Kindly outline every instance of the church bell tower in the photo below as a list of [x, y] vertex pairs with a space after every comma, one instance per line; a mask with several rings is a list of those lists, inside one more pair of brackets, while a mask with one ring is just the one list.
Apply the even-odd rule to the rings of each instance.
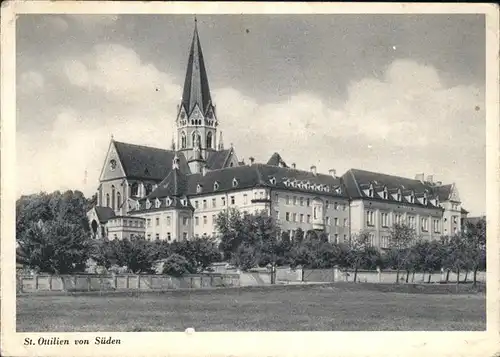
[[218, 150], [216, 141], [218, 121], [215, 112], [215, 107], [212, 102], [207, 75], [202, 52], [197, 26], [197, 21], [195, 18], [195, 27], [189, 54], [188, 61], [181, 102], [178, 110], [176, 122], [177, 132], [177, 150], [183, 153], [187, 160], [191, 170], [196, 172], [201, 160], [206, 160], [209, 152]]

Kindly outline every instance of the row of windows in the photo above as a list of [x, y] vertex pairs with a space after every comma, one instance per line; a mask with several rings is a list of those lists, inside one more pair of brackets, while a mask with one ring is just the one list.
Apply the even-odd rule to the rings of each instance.
[[[333, 238], [330, 234], [328, 234], [328, 241], [332, 241], [331, 240], [332, 237], [333, 239], [333, 243], [340, 243], [339, 240], [339, 234], [335, 233], [334, 235], [333, 233]], [[296, 230], [292, 229], [290, 230], [288, 230], [289, 238], [293, 240], [296, 232]], [[343, 236], [343, 241], [346, 242], [347, 240], [347, 236], [345, 233]]]
[[[171, 225], [171, 216], [167, 216], [165, 217], [166, 225], [169, 226]], [[187, 226], [188, 224], [189, 218], [187, 217], [182, 217], [183, 226]], [[160, 217], [156, 217], [154, 221], [155, 221], [155, 226], [159, 226], [160, 224]], [[152, 221], [152, 219], [151, 218], [147, 218], [146, 223], [147, 221], [147, 227], [151, 227]]]
[[[121, 194], [120, 192], [114, 192], [116, 191], [114, 186], [112, 186], [112, 190], [111, 197], [109, 193], [106, 194], [106, 207], [110, 207], [111, 209], [116, 210], [120, 208], [122, 203], [122, 199]], [[116, 197], [116, 202], [115, 200]]]
[[[287, 212], [285, 212], [285, 219], [287, 222], [304, 223], [311, 223], [311, 215], [307, 215]], [[340, 219], [334, 216], [333, 221], [333, 226], [340, 226]], [[325, 217], [325, 224], [329, 226], [332, 222], [329, 216]], [[343, 222], [343, 226], [346, 227], [348, 226], [348, 219], [344, 217]], [[279, 211], [277, 211], [277, 217], [279, 220]]]
[[[217, 198], [211, 198], [210, 200], [206, 199], [200, 200], [194, 200], [194, 205], [195, 209], [199, 209], [200, 207], [203, 209], [209, 209], [209, 202], [211, 202], [210, 208], [217, 208]], [[264, 190], [259, 192], [254, 192], [254, 199], [265, 199], [265, 194]], [[242, 204], [246, 206], [249, 202], [248, 194], [243, 194], [242, 199]], [[236, 196], [229, 196], [229, 204], [234, 205], [236, 204]], [[226, 206], [226, 197], [220, 197], [220, 203], [222, 207]]]
[[[207, 216], [202, 216], [202, 224], [204, 225], [208, 224], [208, 220]], [[195, 221], [195, 226], [199, 226], [199, 218], [201, 217], [196, 216], [194, 217]], [[216, 215], [212, 215], [212, 224], [213, 226], [216, 222]]]
[[[171, 241], [172, 239], [171, 233], [169, 232], [167, 232], [166, 239], [167, 241]], [[187, 232], [183, 232], [183, 240], [187, 240]], [[152, 234], [150, 233], [147, 234], [147, 239], [150, 240], [152, 240]], [[158, 233], [155, 234], [155, 239], [158, 240], [160, 239], [160, 234]]]
[[[390, 226], [389, 219], [389, 214], [385, 212], [380, 212], [380, 226], [386, 228]], [[375, 226], [374, 211], [366, 211], [366, 222], [367, 226]], [[411, 228], [416, 229], [416, 217], [412, 215], [406, 215], [406, 222]], [[424, 216], [421, 220], [421, 230], [425, 232], [429, 231], [429, 219]], [[433, 230], [436, 234], [440, 232], [440, 219], [433, 219]], [[394, 213], [394, 224], [400, 224], [405, 223], [400, 213]]]
[[[191, 142], [193, 147], [197, 143], [201, 145], [202, 144], [201, 137], [199, 133], [195, 131], [195, 132], [192, 133], [192, 140]], [[207, 134], [206, 139], [206, 147], [209, 148], [213, 148], [214, 141], [213, 139], [213, 135], [211, 131], [210, 130]], [[183, 149], [187, 148], [187, 138], [186, 134], [183, 130], [181, 133], [181, 148]]]
[[[295, 206], [299, 205], [301, 206], [305, 206], [309, 207], [311, 205], [311, 201], [310, 198], [299, 197], [295, 196], [289, 197], [291, 196], [287, 195], [285, 197], [285, 201], [286, 205], [290, 205], [291, 204]], [[341, 210], [345, 211], [347, 209], [347, 205], [343, 203], [333, 202], [333, 209], [336, 210]], [[327, 199], [325, 202], [325, 208], [329, 210], [330, 204], [330, 203]]]

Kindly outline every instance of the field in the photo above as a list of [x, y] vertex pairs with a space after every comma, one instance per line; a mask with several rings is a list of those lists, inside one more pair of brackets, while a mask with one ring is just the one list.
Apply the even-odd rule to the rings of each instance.
[[391, 331], [420, 330], [435, 331], [458, 330], [484, 330], [486, 322], [486, 299], [484, 293], [444, 293], [440, 291], [422, 291], [418, 289], [400, 288], [411, 292], [398, 292], [389, 285], [384, 288], [381, 284], [338, 284], [332, 285], [276, 286], [201, 290], [182, 290], [165, 292], [93, 294], [65, 295], [26, 295], [17, 297], [17, 331], [22, 332], [145, 331], [183, 331], [188, 327], [193, 327], [198, 331], [263, 331], [267, 330], [282, 331], [288, 330], [303, 331], [362, 331], [377, 330]]

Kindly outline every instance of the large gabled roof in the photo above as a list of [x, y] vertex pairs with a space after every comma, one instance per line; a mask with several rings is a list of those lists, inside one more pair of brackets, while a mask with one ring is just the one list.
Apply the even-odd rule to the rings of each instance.
[[[225, 168], [218, 170], [208, 171], [204, 175], [200, 173], [188, 175], [188, 195], [194, 195], [228, 191], [256, 187], [266, 187], [294, 191], [299, 191], [314, 194], [341, 196], [347, 198], [340, 178], [322, 174], [314, 174], [311, 172], [264, 164], [252, 164]], [[320, 191], [319, 186], [326, 188], [328, 185], [328, 191]], [[311, 184], [306, 188], [305, 183]], [[340, 188], [340, 193], [335, 190]], [[200, 185], [201, 191], [197, 190]], [[217, 188], [214, 187], [217, 181]], [[298, 185], [299, 182], [305, 185]]]
[[115, 217], [115, 212], [110, 207], [98, 206], [94, 206], [95, 210], [100, 223], [104, 224], [105, 223], [110, 219], [114, 217]]
[[284, 160], [282, 158], [279, 153], [275, 152], [270, 158], [267, 163], [267, 165], [278, 166], [288, 167]]
[[213, 151], [209, 152], [206, 162], [207, 167], [211, 170], [215, 170], [224, 168], [225, 167], [230, 156], [233, 150], [232, 148], [229, 149], [217, 151]]
[[[159, 181], [165, 178], [171, 170], [173, 160], [175, 156], [175, 151], [157, 148], [114, 141], [115, 147], [125, 172], [126, 177], [132, 178], [149, 179]], [[182, 153], [178, 153], [180, 170], [186, 173], [190, 172], [186, 159]]]
[[[427, 193], [429, 199], [437, 196], [440, 202], [447, 201], [452, 185], [438, 185], [432, 182], [424, 181], [397, 176], [356, 169], [349, 169], [342, 177], [349, 196], [353, 199], [365, 198], [370, 199], [365, 191], [371, 184], [376, 189], [380, 190], [386, 187], [389, 192], [393, 193], [397, 190], [401, 190], [402, 195], [412, 192], [417, 196]], [[387, 200], [394, 200], [393, 195], [389, 195]], [[414, 204], [419, 204], [418, 199]], [[427, 206], [432, 204], [428, 201]]]
[[172, 169], [164, 180], [163, 179], [156, 189], [146, 197], [150, 199], [166, 197], [181, 197], [187, 195], [188, 181], [187, 175], [183, 173], [178, 169]]

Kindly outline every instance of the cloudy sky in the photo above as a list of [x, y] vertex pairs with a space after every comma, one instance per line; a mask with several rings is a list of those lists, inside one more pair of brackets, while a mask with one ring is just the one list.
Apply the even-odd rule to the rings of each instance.
[[[266, 161], [274, 151], [280, 152], [284, 160], [306, 170], [315, 163], [322, 172], [334, 167], [340, 175], [351, 167], [410, 177], [418, 173], [433, 174], [436, 180], [456, 183], [465, 207], [474, 215], [485, 213], [485, 54], [484, 17], [480, 15], [215, 15], [198, 17], [198, 26], [211, 88], [226, 146], [233, 142], [240, 159], [254, 156], [257, 161]], [[94, 193], [111, 134], [116, 140], [165, 148], [170, 146], [174, 118], [179, 101], [194, 24], [192, 15], [20, 15], [17, 21], [17, 142], [18, 194], [78, 188], [88, 195]]]

